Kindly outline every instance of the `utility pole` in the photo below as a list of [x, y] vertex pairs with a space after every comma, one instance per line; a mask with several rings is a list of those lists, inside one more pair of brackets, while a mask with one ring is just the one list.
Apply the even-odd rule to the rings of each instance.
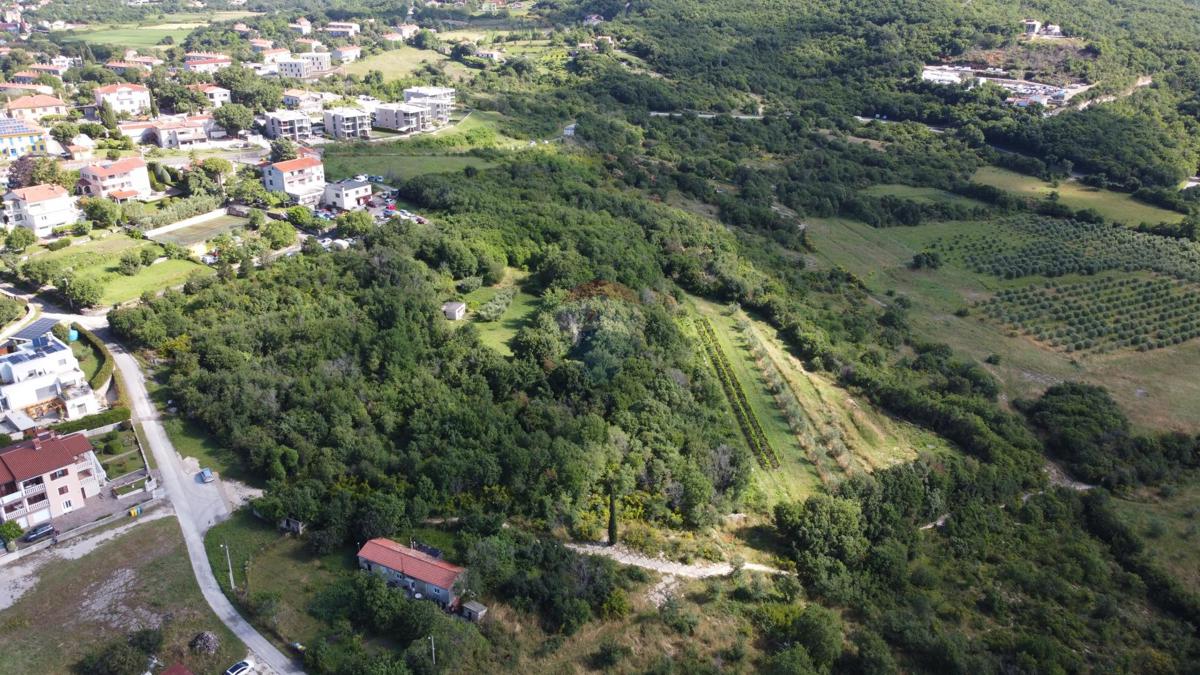
[[227, 561], [229, 580], [231, 591], [236, 592], [229, 550], [227, 545], [223, 542], [221, 546], [224, 550]]
[[436, 667], [436, 653], [435, 640], [433, 635], [430, 635], [429, 638], [431, 649], [432, 666]]

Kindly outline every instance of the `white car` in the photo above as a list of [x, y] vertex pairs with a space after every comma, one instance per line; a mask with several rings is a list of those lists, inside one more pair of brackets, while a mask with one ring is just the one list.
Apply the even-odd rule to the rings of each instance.
[[225, 675], [245, 675], [251, 672], [255, 664], [251, 660], [247, 659], [239, 662], [231, 666], [225, 671]]

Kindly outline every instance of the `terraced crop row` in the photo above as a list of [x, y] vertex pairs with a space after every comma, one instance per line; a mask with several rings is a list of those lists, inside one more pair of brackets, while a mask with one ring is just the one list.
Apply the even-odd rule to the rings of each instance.
[[740, 428], [751, 450], [762, 467], [775, 469], [779, 467], [779, 461], [749, 403], [741, 385], [734, 375], [727, 356], [718, 342], [714, 331], [709, 321], [702, 317], [696, 317], [695, 321], [701, 341], [733, 410]]

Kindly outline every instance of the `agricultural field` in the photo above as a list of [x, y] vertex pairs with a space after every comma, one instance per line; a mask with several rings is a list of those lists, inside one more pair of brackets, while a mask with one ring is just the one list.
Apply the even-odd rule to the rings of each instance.
[[1182, 481], [1177, 485], [1169, 484], [1156, 490], [1145, 488], [1119, 499], [1114, 499], [1112, 503], [1120, 519], [1145, 540], [1146, 550], [1154, 560], [1193, 592], [1200, 592], [1200, 504], [1200, 487], [1193, 481]]
[[90, 26], [87, 30], [75, 32], [63, 36], [64, 41], [71, 42], [85, 41], [94, 44], [106, 44], [120, 47], [147, 48], [160, 47], [163, 40], [169, 36], [178, 45], [195, 29], [207, 25], [211, 22], [237, 19], [255, 15], [258, 13], [245, 11], [223, 11], [206, 14], [194, 13], [169, 14], [138, 24], [118, 24]]
[[332, 181], [364, 173], [383, 176], [387, 184], [394, 184], [420, 175], [460, 171], [469, 166], [484, 169], [494, 166], [493, 162], [472, 156], [460, 155], [415, 155], [397, 151], [388, 144], [368, 146], [356, 146], [327, 152], [323, 158], [328, 179]]
[[[0, 651], [3, 655], [5, 673], [69, 673], [83, 656], [138, 629], [158, 626], [165, 638], [158, 657], [168, 664], [182, 662], [195, 673], [215, 673], [246, 655], [245, 647], [214, 615], [202, 597], [187, 556], [182, 534], [173, 516], [136, 525], [78, 558], [63, 556], [47, 562], [35, 571], [35, 584], [6, 611], [0, 629]], [[219, 637], [220, 647], [214, 656], [196, 656], [186, 644], [200, 631], [212, 631]], [[61, 547], [72, 551], [75, 547], [64, 543]]]
[[186, 227], [162, 234], [154, 236], [154, 240], [163, 243], [172, 243], [187, 247], [210, 240], [221, 234], [228, 233], [240, 228], [244, 229], [249, 219], [227, 215], [214, 218]]
[[73, 244], [57, 251], [40, 250], [31, 255], [30, 261], [52, 261], [63, 269], [71, 269], [78, 277], [98, 279], [104, 287], [100, 305], [118, 304], [137, 298], [147, 291], [158, 291], [184, 283], [187, 277], [198, 270], [204, 273], [212, 273], [211, 269], [188, 260], [165, 260], [140, 269], [135, 275], [127, 276], [120, 273], [116, 267], [123, 252], [130, 250], [140, 250], [147, 247], [157, 247], [154, 243], [143, 240], [134, 239], [123, 233], [112, 233], [100, 238]]
[[[1000, 327], [975, 307], [1003, 290], [1045, 285], [1047, 277], [996, 275], [975, 272], [967, 266], [967, 258], [945, 244], [956, 239], [981, 241], [980, 250], [1018, 245], [1021, 237], [989, 222], [941, 223], [913, 227], [878, 229], [850, 219], [809, 219], [808, 234], [817, 254], [808, 257], [812, 268], [840, 266], [855, 274], [881, 302], [886, 301], [889, 289], [912, 300], [909, 316], [915, 332], [924, 339], [950, 344], [955, 350], [978, 361], [1001, 382], [1004, 399], [1037, 397], [1046, 387], [1067, 380], [1086, 381], [1105, 386], [1137, 425], [1149, 428], [1200, 431], [1200, 421], [1194, 411], [1200, 408], [1200, 341], [1194, 340], [1164, 348], [1145, 351], [1123, 349], [1101, 354], [1069, 353], [1038, 342], [1035, 337]], [[1182, 255], [1177, 242], [1109, 227], [1106, 231], [1127, 238], [1127, 251], [1112, 271], [1092, 276], [1066, 272], [1066, 262], [1057, 262], [1062, 275], [1052, 280], [1061, 286], [1130, 274], [1124, 271], [1126, 262], [1141, 259], [1165, 270], [1186, 271], [1184, 265], [1167, 262], [1166, 250]], [[912, 270], [907, 266], [916, 252], [939, 250], [945, 263], [937, 270]], [[1093, 244], [1097, 255], [1114, 246], [1111, 242]], [[1139, 256], [1135, 241], [1141, 241], [1153, 253]], [[1081, 232], [1062, 230], [1067, 238], [1081, 239]], [[999, 363], [981, 363], [990, 356]], [[1026, 264], [1015, 254], [1013, 260]], [[1149, 278], [1144, 272], [1134, 277]]]
[[[692, 322], [702, 343], [715, 347], [724, 369], [733, 377], [728, 381], [738, 405], [739, 427], [755, 429], [748, 436], [758, 436], [760, 466], [755, 469], [756, 481], [766, 506], [785, 500], [795, 500], [832, 487], [847, 476], [886, 467], [913, 459], [922, 452], [942, 453], [951, 451], [944, 440], [915, 426], [892, 419], [865, 403], [860, 403], [824, 375], [808, 372], [785, 348], [773, 328], [743, 313], [697, 298], [690, 299], [696, 312]], [[711, 328], [711, 338], [704, 340], [705, 325]]]
[[1064, 181], [1055, 186], [1036, 178], [997, 167], [986, 166], [977, 170], [972, 178], [974, 182], [990, 185], [1026, 197], [1044, 199], [1054, 192], [1058, 193], [1060, 202], [1075, 209], [1091, 208], [1110, 220], [1135, 226], [1141, 223], [1179, 222], [1184, 218], [1182, 214], [1137, 201], [1127, 194], [1087, 186], [1072, 179]]
[[463, 65], [436, 51], [420, 49], [405, 45], [393, 49], [372, 55], [343, 66], [344, 72], [348, 74], [363, 76], [372, 71], [381, 71], [385, 81], [397, 80], [412, 77], [429, 66], [444, 70], [445, 74], [455, 80], [464, 81], [470, 78], [473, 71]]

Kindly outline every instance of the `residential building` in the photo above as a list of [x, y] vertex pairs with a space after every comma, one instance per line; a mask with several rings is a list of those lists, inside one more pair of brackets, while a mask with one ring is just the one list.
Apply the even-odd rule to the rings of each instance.
[[147, 66], [147, 70], [149, 70], [156, 66], [162, 65], [166, 62], [162, 59], [157, 57], [151, 56], [134, 55], [123, 60], [127, 62], [141, 64]]
[[46, 134], [44, 130], [30, 122], [16, 119], [0, 118], [0, 158], [14, 159], [32, 153], [46, 153]]
[[396, 33], [400, 35], [402, 40], [408, 40], [416, 36], [420, 31], [420, 27], [416, 24], [407, 23], [398, 25], [395, 29]]
[[42, 118], [52, 115], [66, 115], [68, 109], [66, 103], [57, 97], [40, 94], [28, 96], [23, 96], [10, 101], [4, 106], [10, 118], [27, 121], [33, 123], [40, 122]]
[[291, 58], [291, 52], [285, 48], [274, 48], [261, 51], [263, 63], [268, 65], [277, 64], [281, 61]]
[[41, 74], [48, 74], [60, 79], [70, 67], [61, 64], [45, 63], [36, 63], [30, 66], [28, 70]]
[[371, 184], [367, 182], [348, 179], [333, 183], [329, 183], [325, 186], [321, 201], [322, 205], [330, 206], [345, 211], [355, 210], [363, 206], [370, 200], [372, 192]]
[[52, 236], [54, 228], [72, 224], [82, 219], [82, 215], [76, 204], [76, 200], [61, 185], [43, 184], [8, 191], [3, 198], [4, 211], [3, 215], [5, 229], [10, 231], [16, 227], [24, 227], [30, 230], [39, 238]]
[[0, 449], [0, 521], [15, 521], [24, 530], [83, 507], [87, 499], [96, 497], [107, 482], [107, 477], [88, 438], [80, 433], [61, 436], [52, 431], [43, 431], [31, 439]]
[[40, 319], [14, 334], [0, 349], [0, 407], [9, 423], [23, 425], [23, 417], [34, 420], [52, 414], [71, 421], [100, 411], [100, 403], [70, 348], [50, 333], [57, 319]]
[[332, 52], [333, 58], [345, 63], [351, 63], [361, 58], [362, 48], [356, 45], [347, 45], [334, 48]]
[[97, 87], [94, 91], [94, 98], [97, 108], [107, 102], [116, 113], [125, 113], [131, 115], [140, 115], [149, 111], [151, 107], [150, 94], [149, 89], [142, 85], [126, 83], [121, 83]]
[[286, 193], [298, 204], [313, 206], [319, 202], [324, 193], [325, 185], [323, 164], [319, 159], [312, 157], [301, 157], [296, 159], [279, 162], [266, 166], [263, 171], [263, 183], [268, 191]]
[[190, 118], [168, 120], [156, 122], [153, 130], [154, 140], [159, 147], [171, 149], [184, 148], [199, 144], [206, 143], [209, 139], [209, 127], [212, 118], [205, 116], [198, 116]]
[[326, 136], [339, 140], [369, 139], [370, 135], [371, 123], [371, 114], [356, 108], [340, 107], [323, 111], [323, 118]]
[[393, 103], [391, 104], [382, 104], [375, 106], [374, 115], [374, 126], [380, 128], [404, 133], [424, 130], [433, 126], [433, 120], [431, 110], [425, 106], [402, 103]]
[[156, 138], [154, 132], [156, 122], [148, 120], [140, 120], [140, 121], [118, 122], [118, 131], [123, 135], [131, 139], [134, 143], [139, 144], [156, 143]]
[[13, 81], [20, 84], [35, 84], [41, 74], [30, 70], [23, 70], [14, 73], [12, 77]]
[[429, 108], [433, 120], [438, 123], [448, 123], [455, 101], [455, 89], [444, 87], [429, 87], [423, 86], [404, 89], [405, 102], [410, 104], [423, 106]]
[[257, 31], [253, 29], [243, 22], [234, 23], [232, 30], [241, 36], [246, 37], [257, 34]]
[[208, 101], [207, 108], [211, 110], [215, 110], [223, 105], [231, 102], [231, 91], [214, 84], [190, 84], [188, 88], [201, 93], [205, 96]]
[[467, 570], [421, 551], [404, 546], [386, 538], [375, 538], [365, 543], [357, 554], [360, 568], [381, 575], [390, 586], [403, 588], [413, 595], [434, 601], [444, 608], [457, 608], [459, 598], [456, 586]]
[[381, 39], [386, 42], [393, 43], [402, 43], [406, 41], [406, 38], [401, 33], [395, 32], [388, 32], [381, 35]]
[[10, 96], [17, 97], [36, 93], [38, 94], [53, 95], [54, 89], [48, 85], [32, 84], [25, 84], [10, 82], [0, 82], [0, 97], [6, 97]]
[[260, 38], [250, 39], [249, 41], [252, 51], [257, 52], [261, 52], [274, 47], [274, 43], [272, 40]]
[[297, 38], [294, 42], [299, 53], [303, 53], [319, 51], [323, 47], [323, 43], [318, 40], [311, 38]]
[[145, 161], [140, 158], [132, 157], [111, 162], [88, 165], [81, 169], [80, 181], [82, 194], [95, 197], [105, 197], [119, 201], [149, 198], [152, 193]]
[[353, 38], [360, 32], [360, 24], [353, 22], [346, 22], [336, 21], [327, 23], [323, 31], [334, 37]]
[[229, 58], [229, 56], [223, 53], [203, 51], [198, 51], [185, 53], [184, 59], [185, 63], [191, 61], [203, 61], [218, 58]]
[[[282, 97], [282, 102], [286, 108], [294, 110], [311, 111], [317, 111], [321, 110], [326, 99], [326, 94], [321, 92], [312, 92], [294, 88], [285, 90]], [[333, 96], [335, 101], [337, 96]]]
[[502, 51], [495, 50], [476, 50], [474, 56], [490, 61], [494, 63], [501, 64], [505, 62], [506, 58]]
[[309, 35], [312, 31], [312, 23], [304, 17], [300, 17], [294, 22], [289, 24], [289, 27], [292, 31], [301, 35]]
[[266, 135], [271, 139], [285, 138], [292, 141], [300, 141], [308, 139], [312, 136], [312, 123], [307, 114], [297, 111], [283, 110], [266, 113]]
[[190, 72], [205, 73], [214, 73], [222, 69], [232, 66], [233, 62], [231, 58], [223, 55], [200, 59], [190, 59], [185, 61], [184, 66], [185, 70]]
[[313, 76], [315, 71], [312, 67], [312, 62], [293, 57], [294, 58], [284, 59], [277, 62], [279, 76], [296, 79], [308, 79]]
[[332, 69], [332, 55], [328, 52], [312, 52], [310, 53], [304, 53], [296, 54], [293, 58], [308, 62], [310, 72], [325, 71]]
[[149, 65], [144, 63], [127, 61], [114, 60], [106, 63], [104, 67], [120, 75], [125, 75], [130, 72], [150, 72], [153, 68]]

